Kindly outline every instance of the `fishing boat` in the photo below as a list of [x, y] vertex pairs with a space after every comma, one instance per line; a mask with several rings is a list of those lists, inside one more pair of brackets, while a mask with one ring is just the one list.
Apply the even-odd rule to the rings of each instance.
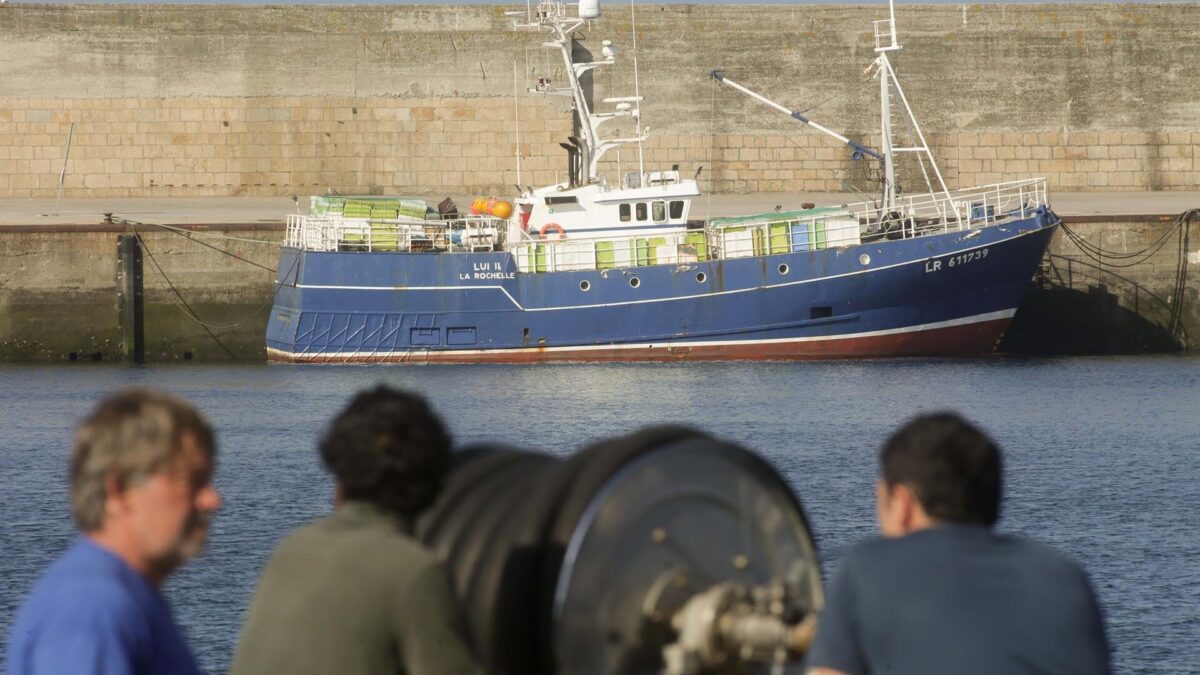
[[[956, 190], [948, 190], [888, 58], [899, 47], [892, 4], [888, 19], [876, 22], [874, 72], [880, 83], [881, 148], [871, 150], [715, 72], [713, 78], [845, 144], [856, 159], [879, 163], [879, 196], [853, 204], [701, 220], [690, 219], [692, 203], [701, 194], [696, 179], [683, 177], [678, 169], [646, 171], [643, 165], [612, 182], [598, 172], [599, 162], [611, 149], [644, 142], [639, 95], [603, 100], [610, 110], [597, 113], [579, 80], [583, 73], [615, 63], [615, 51], [606, 40], [600, 60], [581, 63], [572, 59], [574, 32], [600, 13], [596, 0], [583, 0], [574, 13], [559, 1], [541, 2], [525, 24], [550, 34], [545, 45], [561, 54], [567, 81], [561, 89], [543, 81], [536, 89], [571, 96], [576, 131], [568, 144], [568, 179], [556, 185], [526, 189], [510, 202], [476, 203], [470, 216], [446, 215], [415, 199], [315, 197], [309, 214], [289, 216], [266, 338], [269, 360], [287, 362], [512, 362], [709, 359], [798, 359], [985, 354], [993, 350], [1011, 319], [1059, 221], [1049, 204], [1046, 180], [1037, 178]], [[918, 193], [898, 189], [896, 159], [907, 154], [914, 158], [928, 189]], [[602, 126], [624, 119], [625, 138], [602, 133]]]

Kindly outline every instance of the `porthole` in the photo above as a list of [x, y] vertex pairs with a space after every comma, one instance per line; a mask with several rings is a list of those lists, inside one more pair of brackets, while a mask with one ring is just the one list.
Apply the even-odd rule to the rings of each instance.
[[586, 292], [590, 290], [591, 283], [587, 280], [583, 280], [579, 282], [579, 287], [581, 291]]
[[871, 261], [870, 255], [864, 253], [859, 256], [859, 263], [865, 266], [868, 265]]
[[640, 285], [640, 281], [638, 277], [635, 276], [630, 278], [629, 285], [633, 288], [638, 288]]
[[705, 272], [698, 272], [695, 276], [696, 281], [699, 283], [705, 283], [707, 278]]
[[780, 264], [778, 267], [778, 271], [780, 275], [786, 275], [790, 272], [788, 264]]

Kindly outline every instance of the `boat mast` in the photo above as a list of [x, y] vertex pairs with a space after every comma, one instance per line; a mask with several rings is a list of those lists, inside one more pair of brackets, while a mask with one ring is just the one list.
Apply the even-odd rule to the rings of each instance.
[[516, 60], [513, 65], [514, 105], [515, 145], [516, 173], [516, 187], [518, 195], [521, 191], [521, 157], [520, 134], [520, 120], [519, 109], [520, 97], [518, 84], [517, 67]]
[[[599, 0], [585, 0], [579, 3], [579, 17], [568, 16], [566, 4], [560, 0], [544, 0], [539, 3], [533, 23], [516, 26], [523, 28], [541, 28], [550, 31], [551, 40], [543, 43], [544, 48], [559, 49], [568, 81], [568, 87], [553, 88], [545, 78], [540, 78], [536, 92], [572, 96], [576, 124], [580, 138], [572, 138], [572, 143], [580, 154], [577, 165], [579, 169], [578, 183], [583, 185], [598, 182], [597, 168], [600, 160], [607, 151], [628, 143], [640, 143], [646, 139], [640, 125], [640, 96], [617, 98], [605, 98], [604, 103], [616, 103], [614, 112], [592, 113], [580, 79], [582, 75], [601, 66], [609, 66], [615, 63], [616, 52], [610, 40], [602, 41], [602, 60], [576, 64], [573, 57], [573, 34], [589, 20], [600, 17]], [[601, 140], [599, 130], [602, 123], [622, 117], [630, 117], [637, 121], [636, 137]]]
[[[889, 0], [890, 19], [874, 22], [877, 59], [876, 64], [879, 69], [881, 126], [881, 143], [884, 159], [883, 208], [889, 212], [894, 211], [896, 198], [890, 99], [890, 63], [887, 56], [887, 51], [897, 51], [901, 49], [897, 41], [893, 0]], [[886, 31], [881, 35], [881, 29]]]
[[[637, 44], [637, 30], [635, 4], [635, 0], [630, 0], [632, 44], [634, 76], [634, 97], [637, 101], [641, 101], [639, 78]], [[636, 128], [636, 135], [638, 139], [638, 160], [639, 172], [638, 176], [639, 182], [638, 187], [641, 187], [645, 179], [643, 143], [645, 136], [642, 131], [642, 120], [639, 108], [639, 114], [635, 116]]]
[[[902, 49], [898, 42], [895, 18], [894, 0], [889, 0], [889, 19], [874, 22], [875, 51], [877, 55], [874, 65], [880, 81], [881, 147], [884, 157], [883, 213], [896, 212], [898, 192], [894, 160], [895, 154], [902, 152], [916, 153], [930, 194], [940, 189], [949, 201], [950, 196], [942, 175], [893, 69], [888, 54]], [[895, 103], [898, 110], [901, 105], [914, 131], [918, 144], [910, 147], [898, 146], [896, 142], [892, 108]], [[936, 188], [931, 184], [923, 162], [927, 160], [932, 168], [937, 182]], [[954, 217], [961, 225], [961, 215], [955, 212]], [[892, 100], [894, 90], [896, 99]]]

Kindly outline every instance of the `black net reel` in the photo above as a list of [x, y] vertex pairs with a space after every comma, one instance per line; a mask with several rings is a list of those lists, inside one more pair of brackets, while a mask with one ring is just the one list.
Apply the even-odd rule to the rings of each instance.
[[798, 662], [823, 599], [815, 546], [802, 507], [780, 476], [766, 462], [740, 447], [683, 427], [655, 427], [588, 447], [568, 458], [557, 458], [501, 446], [475, 446], [460, 453], [442, 496], [418, 523], [417, 535], [444, 561], [464, 609], [468, 635], [489, 672], [505, 675], [575, 675], [799, 672]]

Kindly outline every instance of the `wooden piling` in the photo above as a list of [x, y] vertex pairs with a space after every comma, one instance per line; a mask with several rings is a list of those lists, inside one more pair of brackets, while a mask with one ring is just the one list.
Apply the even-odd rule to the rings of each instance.
[[120, 234], [117, 240], [117, 281], [119, 318], [123, 340], [122, 345], [123, 358], [141, 364], [145, 361], [144, 335], [143, 256], [139, 238], [133, 234]]

